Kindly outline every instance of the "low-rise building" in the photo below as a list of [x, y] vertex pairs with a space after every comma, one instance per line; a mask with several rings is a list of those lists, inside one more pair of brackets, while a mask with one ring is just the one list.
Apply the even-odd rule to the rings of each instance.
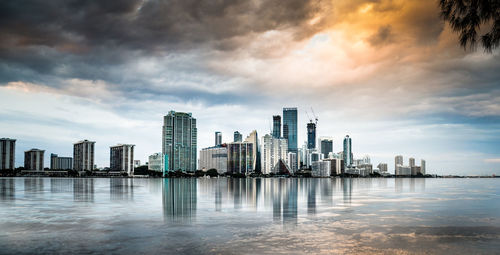
[[210, 169], [216, 169], [219, 174], [227, 173], [228, 169], [228, 164], [227, 166], [228, 158], [228, 152], [226, 144], [220, 144], [222, 145], [205, 148], [200, 151], [200, 158], [199, 163], [200, 169], [206, 171]]

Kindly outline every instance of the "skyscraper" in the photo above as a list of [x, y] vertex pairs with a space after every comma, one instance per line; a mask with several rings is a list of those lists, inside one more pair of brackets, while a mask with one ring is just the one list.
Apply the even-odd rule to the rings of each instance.
[[395, 158], [395, 175], [400, 175], [401, 173], [400, 174], [400, 169], [403, 165], [404, 164], [403, 161], [403, 156], [401, 155], [397, 155]]
[[310, 149], [315, 149], [316, 147], [316, 124], [312, 122], [308, 123], [307, 124], [307, 138], [308, 136], [307, 143], [308, 143], [307, 148]]
[[15, 169], [15, 147], [16, 139], [2, 138], [0, 140], [0, 170], [13, 169]]
[[[192, 117], [192, 113], [170, 111], [164, 118], [164, 122], [162, 134], [162, 152], [165, 157], [165, 165], [169, 167], [164, 171], [175, 171], [179, 170], [184, 171], [196, 171], [197, 155], [197, 136], [196, 119]], [[216, 138], [216, 143], [218, 142]]]
[[415, 158], [411, 158], [413, 157], [409, 158], [409, 166], [412, 167], [416, 166], [415, 163]]
[[352, 165], [353, 161], [352, 146], [352, 142], [350, 137], [348, 136], [350, 135], [346, 135], [343, 142], [343, 156], [345, 167], [346, 169]]
[[234, 133], [234, 137], [233, 142], [242, 142], [242, 135], [239, 131], [235, 131]]
[[280, 138], [281, 136], [281, 116], [279, 115], [274, 115], [273, 118], [273, 131], [272, 136], [275, 138]]
[[76, 143], [74, 143], [73, 160], [73, 169], [77, 171], [83, 171], [87, 170], [90, 171], [94, 170], [94, 151], [95, 141], [84, 140]]
[[293, 107], [294, 108], [283, 108], [283, 137], [287, 140], [288, 146], [288, 151], [291, 152], [297, 152], [297, 108]]
[[250, 174], [253, 170], [253, 157], [254, 151], [252, 143], [240, 142], [235, 143], [227, 143], [227, 172], [235, 174], [237, 173], [242, 174]]
[[218, 146], [222, 144], [222, 136], [221, 132], [216, 131], [215, 134], [215, 146]]
[[421, 159], [421, 173], [425, 175], [426, 173], [426, 161], [423, 159]]
[[320, 141], [320, 145], [321, 153], [324, 155], [322, 156], [326, 159], [327, 157], [328, 159], [329, 153], [333, 152], [333, 140], [330, 138], [321, 138]]
[[287, 152], [288, 147], [286, 139], [282, 138], [273, 138], [270, 134], [266, 134], [262, 139], [261, 159], [262, 173], [265, 174], [269, 174], [274, 171], [274, 169], [280, 159], [286, 162], [288, 150]]
[[254, 150], [253, 159], [253, 170], [256, 172], [261, 172], [261, 165], [260, 146], [258, 140], [258, 135], [256, 130], [254, 130], [246, 137], [245, 142], [254, 144], [253, 145]]
[[292, 174], [298, 170], [298, 165], [297, 153], [292, 152], [288, 152], [287, 159], [287, 163], [289, 168], [292, 173]]
[[125, 172], [130, 176], [134, 174], [134, 145], [130, 144], [119, 144], [115, 146], [110, 146], [110, 169], [116, 171], [121, 171]]
[[30, 149], [32, 150], [25, 151], [25, 156], [24, 165], [25, 169], [30, 170], [36, 170], [40, 171], [44, 170], [44, 150], [36, 149]]

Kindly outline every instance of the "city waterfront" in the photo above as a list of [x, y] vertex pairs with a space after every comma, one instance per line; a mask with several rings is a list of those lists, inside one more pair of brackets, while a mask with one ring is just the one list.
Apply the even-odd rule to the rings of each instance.
[[361, 178], [306, 178], [211, 178], [170, 179], [104, 178], [0, 178], [0, 254], [48, 253], [53, 254], [88, 253], [127, 254], [136, 253], [153, 253], [230, 254], [321, 253], [480, 254], [497, 253], [500, 249], [500, 184], [498, 179]]

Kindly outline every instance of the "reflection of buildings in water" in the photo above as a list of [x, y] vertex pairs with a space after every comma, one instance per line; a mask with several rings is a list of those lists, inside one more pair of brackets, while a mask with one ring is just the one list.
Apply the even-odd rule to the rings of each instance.
[[318, 184], [318, 180], [316, 179], [308, 179], [306, 183], [307, 183], [307, 209], [308, 215], [315, 215], [316, 213], [316, 185]]
[[222, 189], [221, 185], [222, 183], [221, 179], [218, 178], [214, 180], [216, 184], [215, 185], [215, 207], [216, 211], [221, 211], [222, 207]]
[[50, 182], [51, 193], [71, 193], [73, 189], [73, 179], [65, 178], [52, 178], [51, 177]]
[[94, 200], [94, 179], [90, 178], [75, 178], [73, 181], [73, 190], [74, 200], [76, 201], [93, 202]]
[[420, 192], [421, 192], [425, 191], [426, 185], [425, 186], [426, 178], [415, 178], [416, 180], [416, 185], [418, 188]]
[[259, 200], [260, 197], [262, 192], [261, 190], [262, 188], [262, 179], [260, 178], [256, 178], [255, 180], [254, 178], [255, 190], [255, 206], [256, 210], [258, 208]]
[[415, 192], [415, 178], [410, 178], [410, 192]]
[[172, 221], [189, 221], [196, 216], [197, 200], [197, 179], [193, 178], [185, 179], [173, 179], [164, 179], [163, 190], [163, 201], [164, 219]]
[[344, 204], [349, 204], [351, 203], [352, 191], [352, 179], [350, 178], [342, 178], [341, 180], [341, 184], [343, 191]]
[[0, 179], [0, 200], [5, 201], [14, 201], [15, 199], [15, 184], [14, 179], [10, 178], [8, 179]]
[[297, 179], [293, 178], [294, 179], [282, 179], [283, 183], [286, 183], [286, 185], [282, 185], [286, 188], [283, 193], [284, 197], [283, 198], [283, 222], [286, 224], [297, 224], [297, 215], [298, 185]]
[[44, 178], [31, 178], [27, 177], [29, 178], [24, 178], [24, 188], [25, 196], [30, 197], [35, 196], [42, 195], [44, 190]]
[[404, 182], [403, 178], [394, 178], [395, 182], [395, 192], [398, 193], [404, 192], [403, 191], [403, 180]]
[[405, 190], [411, 192], [421, 192], [425, 191], [425, 183], [426, 179], [424, 178], [395, 178], [395, 190], [397, 193], [401, 193], [405, 191]]
[[385, 188], [383, 189], [387, 188], [388, 185], [387, 180], [389, 179], [385, 178], [376, 178], [376, 179], [378, 183], [378, 187], [381, 188]]
[[110, 178], [110, 199], [113, 200], [133, 200], [134, 179], [130, 178]]
[[275, 221], [283, 221], [284, 224], [297, 224], [297, 215], [298, 185], [298, 179], [288, 179], [280, 178], [278, 179], [266, 179], [263, 181], [271, 183], [270, 188], [270, 193], [264, 195], [272, 197], [273, 219]]
[[282, 201], [281, 202], [282, 196], [282, 192], [280, 179], [276, 179], [274, 178], [269, 180], [271, 183], [271, 191], [270, 195], [272, 196], [273, 212], [273, 220], [276, 221], [281, 221]]
[[320, 195], [321, 203], [325, 205], [331, 206], [333, 202], [332, 201], [332, 187], [335, 188], [334, 183], [334, 181], [330, 178], [321, 178], [320, 180], [319, 178], [320, 186], [319, 184], [320, 191]]

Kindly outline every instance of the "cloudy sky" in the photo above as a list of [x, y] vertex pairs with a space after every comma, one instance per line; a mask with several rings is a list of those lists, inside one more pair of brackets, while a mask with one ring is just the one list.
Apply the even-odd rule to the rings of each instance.
[[191, 112], [198, 119], [199, 148], [212, 146], [214, 131], [223, 131], [223, 141], [230, 141], [236, 129], [246, 135], [255, 128], [260, 136], [269, 132], [273, 114], [281, 114], [283, 107], [295, 106], [299, 108], [299, 147], [306, 138], [307, 111], [312, 107], [319, 118], [317, 136], [331, 136], [334, 140], [334, 151], [341, 151], [343, 137], [348, 133], [352, 138], [355, 157], [370, 155], [373, 163], [387, 162], [393, 172], [395, 154], [427, 160], [428, 172], [440, 174], [500, 174], [500, 54], [498, 49], [487, 55], [482, 49], [467, 51], [459, 47], [457, 37], [440, 18], [437, 0], [332, 0], [328, 1], [276, 0], [152, 1], [146, 0], [80, 1], [69, 0], [31, 1], [18, 0], [0, 2], [0, 136], [17, 138], [16, 165], [23, 165], [23, 151], [34, 147], [46, 150], [46, 166], [50, 152], [71, 157], [73, 142], [83, 139], [96, 140], [96, 162], [99, 167], [109, 166], [109, 146], [119, 143], [136, 143], [136, 157], [144, 162], [148, 155], [161, 150], [162, 116], [171, 110]]

